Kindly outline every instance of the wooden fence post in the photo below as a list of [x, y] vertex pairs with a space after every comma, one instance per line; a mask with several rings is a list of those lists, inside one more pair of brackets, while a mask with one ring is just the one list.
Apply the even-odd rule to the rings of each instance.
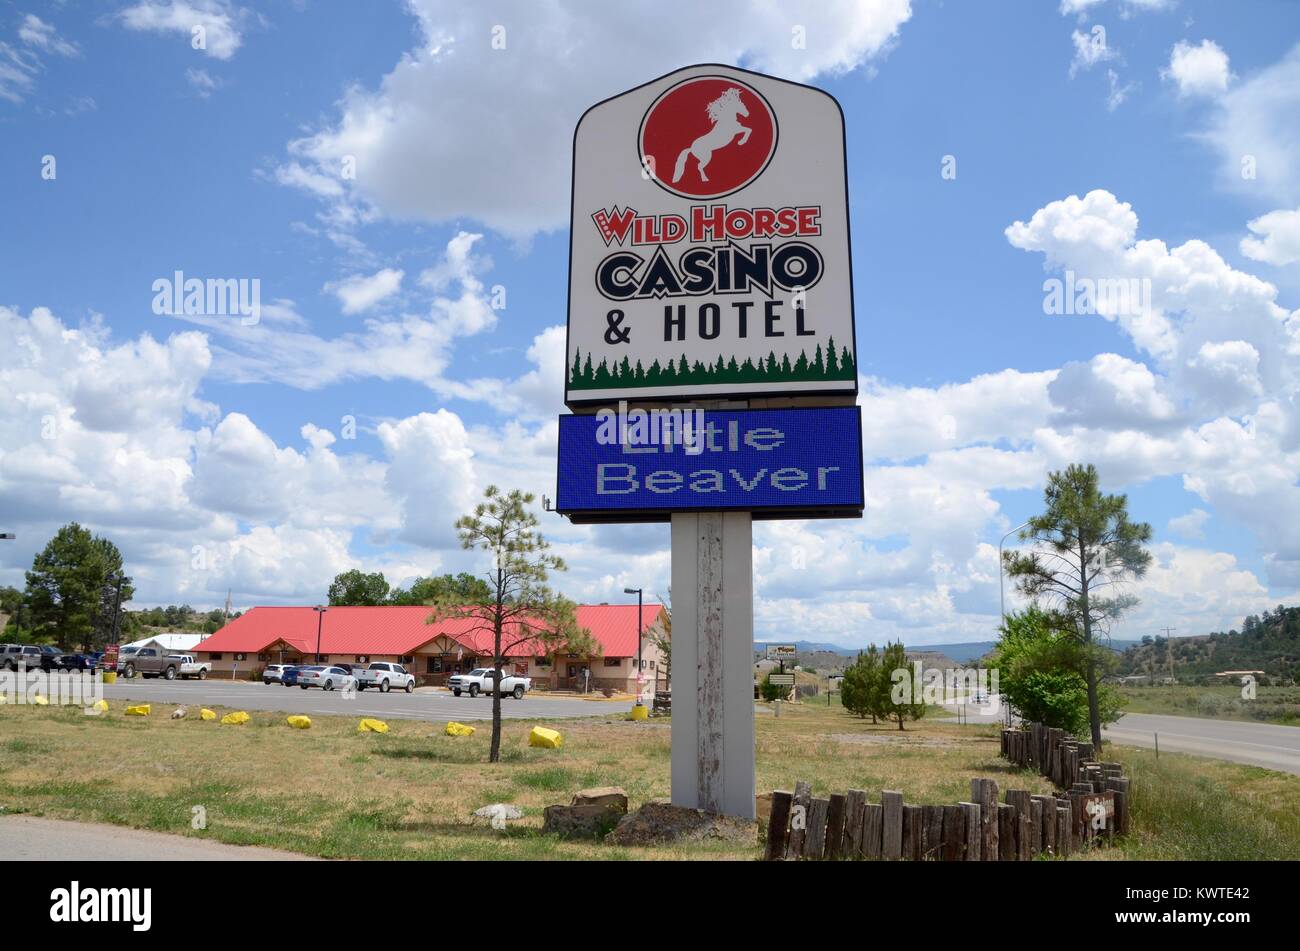
[[804, 843], [807, 832], [808, 811], [811, 800], [811, 784], [804, 781], [797, 781], [791, 805], [791, 824], [787, 848], [787, 856], [797, 859], [802, 857], [804, 853]]
[[964, 854], [965, 861], [981, 861], [983, 857], [983, 827], [981, 811], [981, 805], [977, 802], [961, 802], [960, 807], [965, 811], [966, 834]]
[[999, 826], [997, 816], [998, 789], [996, 781], [989, 779], [972, 779], [972, 799], [979, 803], [981, 812], [982, 860], [987, 861], [999, 861]]
[[830, 860], [840, 860], [843, 856], [843, 840], [846, 798], [843, 794], [832, 794], [829, 799], [826, 833], [826, 858]]
[[902, 836], [901, 847], [903, 859], [913, 861], [920, 860], [923, 856], [923, 807], [904, 805], [902, 809]]
[[786, 791], [773, 791], [768, 827], [768, 837], [766, 853], [766, 860], [773, 861], [783, 859], [785, 855], [787, 838], [787, 830], [793, 793]]
[[923, 805], [922, 812], [921, 859], [928, 861], [936, 861], [941, 858], [943, 837], [942, 832], [944, 807], [940, 805]]
[[1037, 795], [1032, 798], [1039, 804], [1039, 820], [1041, 824], [1041, 851], [1055, 854], [1057, 849], [1056, 832], [1057, 802], [1053, 796], [1045, 795]]
[[961, 804], [942, 806], [942, 859], [946, 861], [961, 861], [964, 857], [967, 836], [966, 821], [966, 812]]
[[903, 794], [898, 791], [882, 791], [883, 820], [882, 843], [882, 853], [884, 859], [898, 859], [902, 857], [902, 822]]
[[846, 794], [845, 811], [846, 809], [843, 852], [845, 858], [852, 860], [860, 859], [863, 854], [861, 845], [863, 809], [866, 803], [867, 793], [862, 789], [849, 789]]
[[1071, 810], [1069, 806], [1056, 805], [1056, 853], [1064, 857], [1070, 854], [1072, 845], [1070, 824], [1071, 818]]
[[823, 859], [825, 852], [829, 799], [815, 798], [810, 801], [808, 816], [808, 826], [804, 854], [806, 858], [817, 860]]
[[879, 804], [867, 804], [864, 811], [862, 827], [862, 854], [869, 859], [878, 859], [882, 858], [883, 806]]
[[1016, 812], [1014, 806], [1000, 802], [997, 806], [997, 813], [999, 829], [999, 861], [1013, 861], [1017, 860], [1016, 837]]

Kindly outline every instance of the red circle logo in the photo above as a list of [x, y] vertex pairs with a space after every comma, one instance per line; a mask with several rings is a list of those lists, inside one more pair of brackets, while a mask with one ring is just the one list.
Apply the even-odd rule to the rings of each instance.
[[662, 93], [644, 114], [638, 136], [638, 146], [644, 171], [665, 190], [688, 199], [711, 199], [728, 195], [748, 185], [764, 171], [776, 150], [777, 126], [775, 115], [767, 101], [753, 88], [730, 77], [704, 76], [687, 79]]

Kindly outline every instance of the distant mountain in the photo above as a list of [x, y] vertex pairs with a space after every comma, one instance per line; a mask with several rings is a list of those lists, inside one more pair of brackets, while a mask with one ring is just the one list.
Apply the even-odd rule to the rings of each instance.
[[[996, 641], [982, 641], [939, 644], [905, 645], [905, 650], [909, 653], [931, 652], [944, 655], [959, 665], [972, 665], [994, 648]], [[860, 648], [848, 648], [824, 642], [796, 641], [780, 642], [754, 642], [755, 657], [765, 656], [765, 648], [768, 643], [793, 643], [800, 655], [820, 653], [831, 653], [850, 658], [854, 658]], [[1108, 645], [1118, 652], [1139, 645], [1141, 641], [1113, 639]]]

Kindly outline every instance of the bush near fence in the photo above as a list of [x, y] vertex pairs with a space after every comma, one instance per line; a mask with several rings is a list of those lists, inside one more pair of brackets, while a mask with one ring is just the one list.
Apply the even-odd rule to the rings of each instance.
[[907, 805], [901, 791], [882, 791], [880, 803], [871, 803], [865, 790], [853, 789], [824, 798], [813, 798], [809, 782], [797, 782], [794, 791], [772, 792], [765, 857], [769, 860], [843, 860], [866, 859], [941, 861], [1027, 861], [1043, 856], [1065, 857], [1074, 852], [1112, 842], [1115, 836], [1126, 834], [1130, 823], [1129, 784], [1119, 764], [1092, 761], [1092, 746], [1041, 724], [1029, 724], [1023, 729], [1002, 730], [1001, 752], [1013, 765], [1037, 769], [1063, 791], [1050, 795], [1034, 795], [1024, 790], [1006, 790], [1004, 802], [998, 803], [998, 785], [993, 779], [971, 779], [971, 801], [948, 805]]

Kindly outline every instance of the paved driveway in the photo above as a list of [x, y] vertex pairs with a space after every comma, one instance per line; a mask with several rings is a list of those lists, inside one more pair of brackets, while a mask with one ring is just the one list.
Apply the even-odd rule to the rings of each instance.
[[[139, 677], [104, 687], [105, 697], [111, 701], [134, 700], [191, 707], [219, 705], [251, 710], [267, 710], [311, 714], [430, 720], [490, 720], [492, 699], [484, 696], [472, 699], [464, 694], [458, 699], [442, 688], [420, 688], [411, 694], [395, 691], [385, 694], [368, 689], [348, 698], [340, 691], [326, 691], [247, 682], [146, 680]], [[561, 718], [601, 716], [631, 711], [632, 701], [585, 700], [569, 697], [542, 698], [534, 696], [518, 701], [508, 697], [502, 701], [502, 717], [514, 719]]]
[[308, 859], [299, 854], [252, 846], [237, 846], [190, 837], [101, 824], [74, 822], [19, 815], [0, 817], [0, 853], [4, 860], [47, 861], [124, 861], [187, 860], [218, 861], [295, 861]]

